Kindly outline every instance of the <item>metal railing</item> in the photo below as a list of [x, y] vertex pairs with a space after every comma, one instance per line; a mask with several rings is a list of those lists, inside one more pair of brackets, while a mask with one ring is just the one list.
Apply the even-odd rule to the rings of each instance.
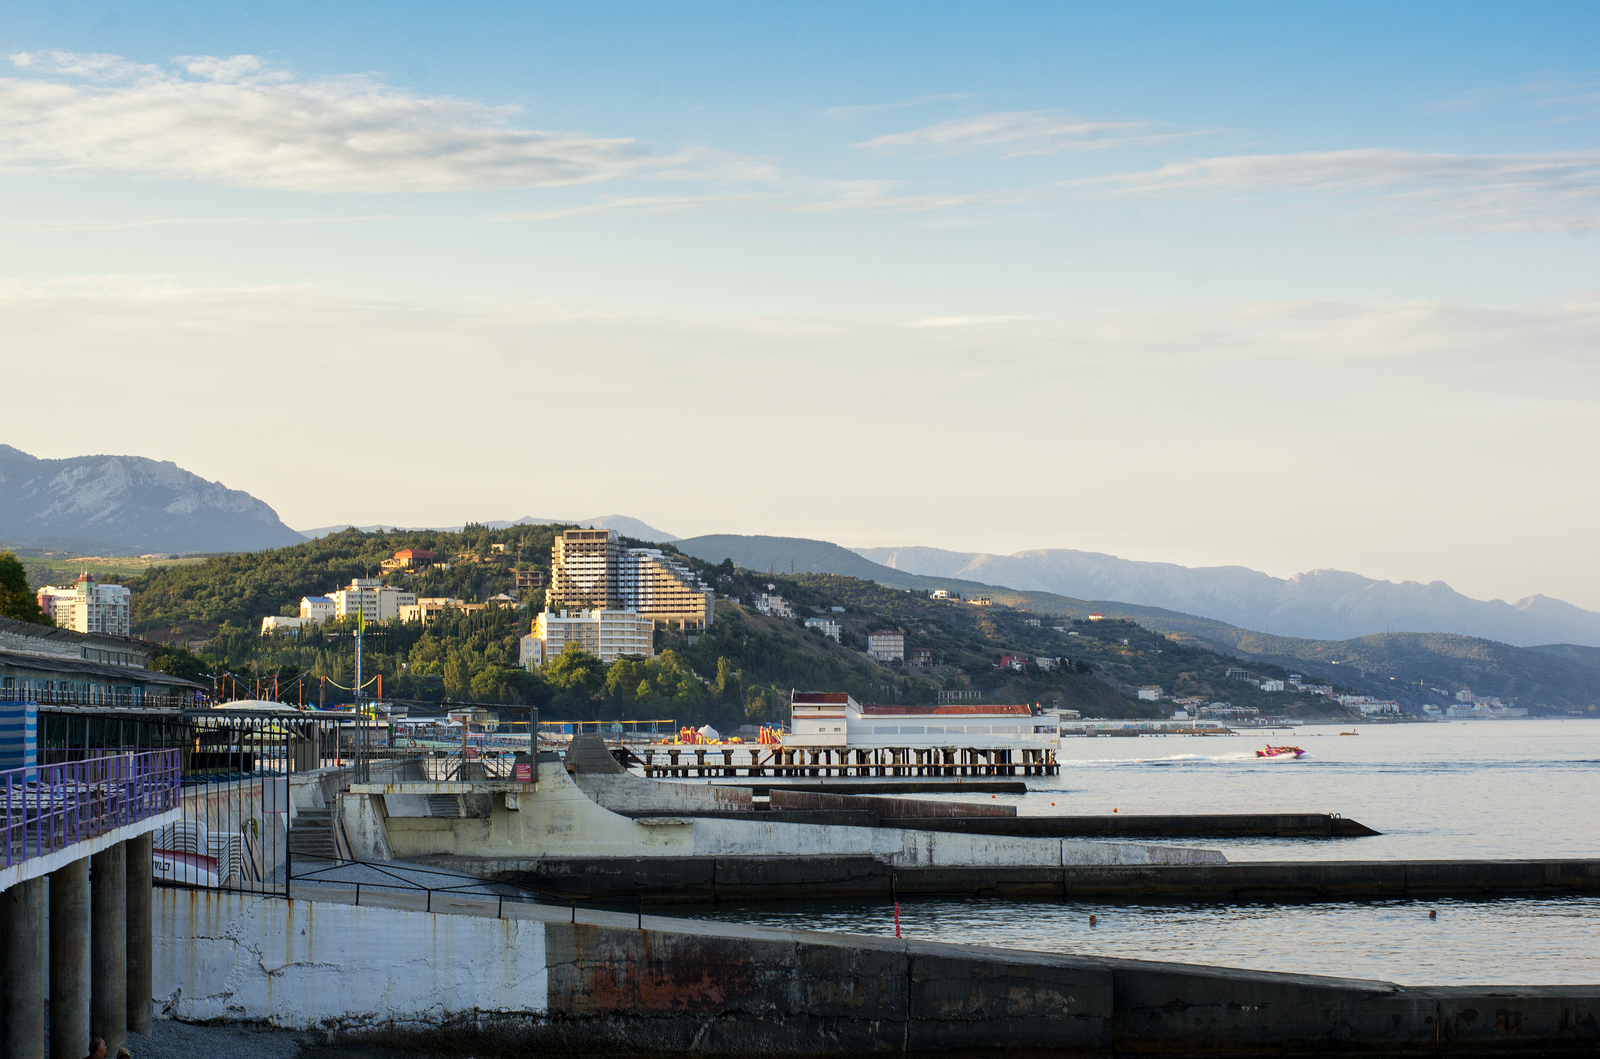
[[0, 827], [0, 839], [6, 867], [54, 852], [108, 831], [176, 809], [180, 802], [181, 780], [178, 750], [158, 750], [141, 753], [108, 756], [67, 763], [19, 768], [0, 772], [0, 794], [3, 798], [4, 817]]
[[42, 689], [29, 686], [0, 686], [0, 702], [19, 702], [36, 703], [42, 706], [95, 706], [146, 709], [187, 709], [202, 705], [209, 697], [198, 691], [159, 691], [146, 687], [137, 688], [121, 685], [84, 685], [71, 688]]

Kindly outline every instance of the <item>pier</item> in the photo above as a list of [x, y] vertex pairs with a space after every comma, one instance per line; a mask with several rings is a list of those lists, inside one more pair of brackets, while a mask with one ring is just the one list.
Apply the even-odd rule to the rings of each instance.
[[870, 898], [884, 900], [913, 895], [949, 897], [978, 896], [1139, 901], [1211, 901], [1224, 902], [1378, 900], [1421, 898], [1600, 894], [1600, 859], [1476, 861], [1301, 861], [1192, 864], [936, 865], [892, 865], [869, 856], [816, 856], [800, 857], [544, 858], [524, 861], [441, 858], [436, 864], [534, 890], [586, 899], [629, 899], [656, 903], [784, 899]]
[[847, 778], [966, 778], [1058, 775], [1060, 767], [1054, 749], [1041, 746], [1021, 746], [998, 748], [828, 747], [741, 745], [650, 746], [636, 751], [648, 778], [691, 778], [714, 779], [812, 777]]

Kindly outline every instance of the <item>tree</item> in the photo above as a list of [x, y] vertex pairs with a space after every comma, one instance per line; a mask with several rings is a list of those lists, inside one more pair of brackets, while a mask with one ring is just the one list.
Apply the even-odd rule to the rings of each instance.
[[159, 646], [150, 656], [146, 667], [150, 670], [192, 681], [200, 682], [209, 676], [207, 663], [182, 645], [171, 644]]
[[0, 552], [0, 615], [36, 624], [51, 624], [50, 619], [41, 612], [35, 595], [29, 588], [25, 569], [12, 551]]
[[585, 699], [592, 698], [600, 692], [606, 681], [606, 667], [599, 658], [583, 650], [577, 643], [569, 642], [564, 647], [561, 653], [544, 665], [542, 674], [553, 689], [575, 695]]

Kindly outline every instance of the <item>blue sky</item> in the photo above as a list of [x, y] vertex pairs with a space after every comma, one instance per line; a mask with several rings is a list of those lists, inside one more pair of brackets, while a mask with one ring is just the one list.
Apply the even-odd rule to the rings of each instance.
[[[167, 459], [267, 499], [294, 525], [629, 513], [677, 533], [762, 532], [979, 550], [1072, 546], [1192, 564], [1236, 563], [1285, 574], [1322, 565], [1451, 584], [1480, 596], [1552, 595], [1600, 608], [1600, 577], [1581, 528], [1600, 513], [1588, 464], [1595, 438], [1600, 67], [1594, 5], [383, 5], [60, 4], [6, 7], [0, 31], [0, 318], [27, 411], [4, 440], [42, 456], [121, 451]], [[428, 438], [409, 456], [426, 489], [327, 463], [339, 406], [367, 406], [370, 440]], [[69, 376], [109, 402], [186, 402], [183, 416], [112, 418], [63, 433], [49, 405]], [[559, 432], [586, 436], [596, 472], [575, 473], [536, 454]], [[495, 458], [464, 461], [446, 440], [466, 433]], [[595, 371], [615, 384], [597, 400]]]

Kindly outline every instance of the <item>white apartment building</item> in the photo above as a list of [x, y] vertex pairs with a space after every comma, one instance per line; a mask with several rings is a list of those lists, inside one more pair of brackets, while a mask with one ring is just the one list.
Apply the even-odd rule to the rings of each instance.
[[378, 579], [353, 579], [348, 587], [329, 593], [336, 617], [343, 618], [360, 614], [369, 622], [379, 622], [400, 617], [400, 607], [413, 606], [418, 602], [415, 593], [386, 586]]
[[804, 624], [806, 628], [817, 630], [837, 643], [841, 642], [842, 632], [841, 623], [827, 618], [815, 617], [806, 619]]
[[868, 634], [868, 655], [876, 661], [885, 662], [904, 659], [904, 633], [899, 630], [881, 630]]
[[786, 601], [780, 596], [761, 593], [754, 598], [754, 606], [761, 613], [768, 616], [782, 618], [794, 618], [796, 615], [791, 604]]
[[624, 610], [546, 611], [535, 617], [532, 632], [521, 640], [519, 657], [523, 667], [532, 668], [558, 656], [569, 642], [609, 664], [624, 656], [654, 658], [653, 644], [655, 623], [651, 617]]
[[46, 586], [39, 589], [36, 596], [40, 609], [59, 627], [81, 632], [121, 637], [130, 636], [131, 614], [131, 590], [121, 585], [96, 583], [92, 574], [85, 571], [72, 586]]
[[303, 597], [300, 606], [300, 616], [303, 621], [316, 624], [330, 620], [336, 616], [336, 605], [334, 600], [325, 595], [313, 597]]

